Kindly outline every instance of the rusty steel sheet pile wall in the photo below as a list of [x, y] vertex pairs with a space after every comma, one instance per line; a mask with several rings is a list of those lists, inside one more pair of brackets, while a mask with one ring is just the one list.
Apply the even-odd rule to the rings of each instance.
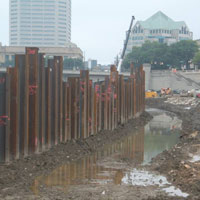
[[52, 59], [48, 59], [48, 66], [45, 68], [44, 54], [38, 54], [39, 48], [27, 47], [25, 55], [16, 55], [15, 67], [7, 69], [7, 72], [0, 72], [0, 163], [8, 162], [14, 159], [22, 158], [34, 153], [42, 152], [51, 148], [52, 146], [72, 140], [84, 139], [96, 134], [104, 130], [114, 130], [121, 124], [125, 124], [129, 120], [134, 118], [145, 110], [145, 73], [142, 67], [134, 67], [132, 63], [130, 70], [130, 77], [127, 79], [117, 71], [116, 66], [111, 65], [110, 76], [106, 76], [104, 81], [98, 82], [93, 82], [90, 78], [88, 70], [81, 70], [79, 77], [69, 77], [67, 82], [63, 81], [63, 58], [56, 56]]

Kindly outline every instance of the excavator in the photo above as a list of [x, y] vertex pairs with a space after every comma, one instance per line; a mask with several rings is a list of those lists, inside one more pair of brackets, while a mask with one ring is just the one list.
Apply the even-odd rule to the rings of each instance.
[[133, 15], [132, 17], [129, 29], [127, 33], [126, 38], [124, 45], [123, 50], [118, 63], [117, 68], [118, 72], [121, 73], [121, 69], [122, 63], [124, 58], [128, 43], [130, 36], [131, 31], [133, 23], [133, 22], [135, 19], [135, 18]]

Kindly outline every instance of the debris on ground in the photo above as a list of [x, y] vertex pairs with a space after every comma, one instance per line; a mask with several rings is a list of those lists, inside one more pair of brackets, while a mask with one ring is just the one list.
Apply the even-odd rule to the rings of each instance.
[[167, 103], [175, 105], [177, 105], [190, 106], [185, 108], [187, 109], [191, 109], [191, 107], [196, 107], [199, 103], [200, 102], [199, 99], [191, 97], [173, 97], [169, 98], [164, 102]]

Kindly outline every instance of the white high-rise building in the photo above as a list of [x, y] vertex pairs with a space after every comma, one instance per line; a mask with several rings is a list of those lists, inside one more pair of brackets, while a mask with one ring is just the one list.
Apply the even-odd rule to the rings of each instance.
[[9, 26], [9, 39], [10, 46], [28, 46], [49, 47], [47, 46], [56, 47], [63, 47], [70, 43], [71, 39], [71, 0], [10, 0], [10, 13], [9, 17], [10, 21]]

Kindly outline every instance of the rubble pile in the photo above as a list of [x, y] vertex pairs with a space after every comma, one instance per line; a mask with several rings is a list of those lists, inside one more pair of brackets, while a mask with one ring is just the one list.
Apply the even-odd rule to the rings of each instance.
[[165, 103], [169, 103], [175, 105], [181, 105], [185, 106], [196, 107], [199, 103], [199, 99], [195, 98], [183, 97], [170, 97], [172, 98], [168, 98], [165, 102]]

